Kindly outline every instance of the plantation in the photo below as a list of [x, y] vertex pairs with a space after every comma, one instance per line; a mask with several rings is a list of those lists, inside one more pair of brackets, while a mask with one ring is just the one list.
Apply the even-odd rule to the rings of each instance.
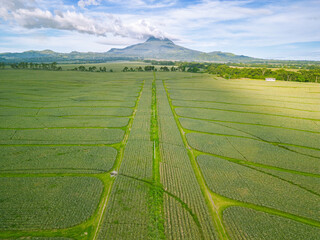
[[1, 204], [0, 212], [1, 216], [0, 225], [0, 230], [19, 230], [34, 229], [32, 230], [63, 228], [69, 227], [80, 223], [89, 218], [97, 206], [102, 190], [102, 184], [99, 179], [86, 177], [20, 177], [3, 177], [0, 179], [1, 183], [1, 198], [5, 200]]
[[267, 213], [256, 211], [249, 209], [237, 207], [230, 207], [225, 211], [224, 216], [226, 223], [226, 228], [229, 230], [231, 239], [306, 239], [310, 240], [313, 239], [317, 239], [319, 235], [319, 228], [314, 227], [294, 221], [285, 218], [272, 215]]
[[320, 163], [320, 91], [317, 83], [277, 82], [268, 82], [257, 80], [228, 80], [209, 74], [181, 72], [121, 72], [125, 65], [139, 69], [139, 63], [113, 63], [109, 67], [100, 63], [98, 67], [114, 68], [116, 72], [65, 71], [80, 65], [62, 65], [62, 71], [3, 69], [0, 75], [0, 239], [28, 239], [45, 240], [80, 239], [250, 239], [317, 239], [320, 234]]

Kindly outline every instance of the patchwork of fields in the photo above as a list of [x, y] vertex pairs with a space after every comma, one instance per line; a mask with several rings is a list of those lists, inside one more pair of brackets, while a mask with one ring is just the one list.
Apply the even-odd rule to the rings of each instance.
[[5, 70], [0, 73], [0, 239], [231, 239], [317, 239], [320, 235], [320, 90], [319, 84], [286, 82], [268, 82], [252, 80], [226, 80], [203, 74], [177, 73], [105, 73], [30, 71]]

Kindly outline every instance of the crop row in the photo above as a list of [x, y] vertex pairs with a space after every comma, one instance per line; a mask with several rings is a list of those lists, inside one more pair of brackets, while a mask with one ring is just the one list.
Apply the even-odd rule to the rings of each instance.
[[200, 239], [204, 236], [201, 235], [201, 230], [195, 221], [193, 217], [190, 212], [175, 199], [167, 194], [164, 194], [164, 209], [166, 212], [164, 213], [167, 218], [165, 222], [165, 227], [167, 239], [179, 240], [190, 239]]
[[251, 113], [264, 114], [270, 114], [277, 115], [285, 117], [290, 117], [305, 118], [316, 119], [320, 120], [320, 111], [307, 111], [292, 109], [276, 108], [273, 106], [267, 106], [253, 105], [255, 104], [249, 105], [233, 104], [215, 103], [209, 102], [177, 101], [173, 101], [173, 105], [177, 107], [197, 108], [204, 109], [231, 111]]
[[63, 117], [51, 116], [38, 118], [38, 117], [9, 116], [8, 116], [0, 116], [0, 129], [13, 129], [44, 128], [83, 128], [87, 127], [109, 128], [123, 127], [127, 125], [129, 119], [124, 117], [117, 117], [95, 116], [86, 116], [76, 117], [78, 116]]
[[316, 177], [308, 176], [301, 175], [288, 172], [274, 170], [266, 168], [256, 167], [252, 167], [255, 169], [271, 175], [288, 182], [294, 184], [311, 192], [319, 196], [320, 198], [320, 178]]
[[288, 150], [269, 143], [252, 139], [242, 138], [229, 136], [213, 135], [197, 133], [187, 133], [187, 140], [192, 147], [200, 151], [220, 156], [252, 162], [259, 163], [282, 168], [304, 172], [319, 174], [320, 170], [319, 165], [319, 159], [294, 152]]
[[0, 141], [1, 144], [109, 144], [116, 143], [121, 141], [124, 135], [124, 131], [120, 129], [33, 129], [29, 130], [0, 130], [0, 133], [2, 137]]
[[310, 240], [317, 239], [320, 233], [320, 229], [319, 228], [300, 223], [293, 220], [288, 219], [281, 217], [258, 211], [241, 207], [230, 207], [225, 210], [223, 215], [226, 227], [231, 238], [232, 239], [238, 240], [270, 239], [279, 239], [298, 240], [296, 239]]
[[271, 125], [280, 127], [297, 129], [309, 131], [319, 132], [319, 121], [315, 121], [306, 119], [298, 118], [290, 118], [279, 116], [268, 115], [243, 112], [223, 111], [220, 110], [204, 109], [176, 108], [175, 110], [178, 115], [182, 117], [197, 118], [209, 120], [232, 121], [243, 123], [258, 124], [267, 125]]
[[[160, 143], [160, 152], [161, 158], [160, 169], [161, 179], [164, 189], [181, 201], [180, 205], [189, 211], [180, 212], [181, 216], [174, 213], [178, 211], [177, 204], [169, 204], [173, 200], [169, 198], [164, 199], [166, 226], [165, 232], [168, 239], [173, 239], [177, 236], [183, 236], [183, 230], [187, 229], [192, 215], [193, 225], [198, 226], [198, 232], [192, 229], [185, 235], [196, 234], [190, 237], [194, 240], [200, 234], [201, 237], [207, 239], [216, 239], [216, 234], [213, 225], [211, 217], [195, 175], [186, 149], [182, 140], [167, 98], [165, 90], [161, 81], [157, 81], [157, 100], [159, 117]], [[176, 222], [180, 222], [180, 225], [171, 225]]]
[[135, 114], [127, 143], [125, 147], [123, 158], [119, 171], [119, 175], [116, 178], [111, 191], [103, 221], [99, 232], [98, 239], [148, 239], [152, 230], [152, 224], [150, 220], [150, 205], [153, 204], [150, 197], [152, 173], [153, 155], [153, 144], [150, 139], [151, 109], [151, 80], [145, 82], [139, 102], [137, 110]]
[[148, 201], [148, 195], [149, 189], [148, 185], [144, 182], [131, 178], [125, 176], [119, 175], [114, 182], [106, 210], [104, 219], [99, 232], [98, 239], [148, 239], [149, 214]]
[[296, 215], [302, 216], [319, 221], [318, 206], [319, 196], [280, 179], [263, 173], [250, 168], [233, 163], [220, 158], [206, 155], [199, 155], [197, 160], [207, 183], [211, 190], [223, 196], [245, 202], [251, 203], [276, 209]]
[[[320, 113], [318, 107], [320, 100], [316, 95], [311, 93], [314, 87], [305, 84], [281, 83], [267, 83], [260, 81], [254, 81], [216, 80], [205, 75], [201, 75], [191, 78], [167, 79], [166, 83], [175, 111], [186, 134], [187, 140], [191, 147], [195, 149], [194, 153], [198, 154], [197, 161], [207, 185], [213, 192], [221, 196], [222, 206], [239, 205], [243, 207], [229, 207], [220, 213], [223, 218], [224, 225], [231, 239], [316, 239], [320, 229], [286, 218], [269, 214], [267, 209], [275, 209], [282, 212], [284, 216], [289, 217], [288, 212], [295, 219], [307, 219], [314, 223], [319, 223], [319, 195], [318, 178], [304, 175], [298, 175], [298, 171], [319, 174], [319, 163], [320, 150], [319, 141]], [[261, 207], [259, 212], [245, 207], [250, 207], [254, 204]], [[250, 163], [260, 163], [262, 167], [250, 167]], [[200, 152], [210, 153], [204, 155]]]
[[19, 178], [13, 177], [0, 177], [0, 194], [1, 198], [0, 211], [0, 230], [34, 230], [60, 228], [64, 228], [73, 226], [82, 222], [89, 218], [94, 212], [98, 204], [103, 187], [102, 183], [98, 178], [84, 177], [23, 177]]
[[[9, 235], [13, 237], [22, 235], [21, 230], [30, 231], [25, 237], [29, 239], [40, 239], [61, 240], [66, 238], [30, 237], [38, 236], [59, 236], [75, 236], [79, 237], [92, 232], [98, 218], [94, 214], [102, 212], [102, 200], [106, 199], [109, 176], [98, 174], [112, 170], [119, 157], [119, 149], [127, 132], [126, 128], [131, 118], [143, 79], [135, 79], [125, 80], [116, 76], [99, 78], [99, 75], [93, 78], [79, 74], [72, 76], [67, 73], [60, 75], [44, 72], [35, 74], [31, 72], [14, 72], [7, 73], [5, 80], [1, 74], [0, 112], [0, 166], [1, 170], [0, 185], [0, 235], [6, 239]], [[105, 186], [101, 181], [103, 175]], [[106, 145], [113, 145], [114, 148]], [[53, 233], [49, 231], [55, 229]]]
[[132, 108], [110, 107], [94, 107], [96, 108], [88, 107], [82, 107], [60, 108], [38, 109], [34, 108], [20, 108], [4, 107], [0, 107], [1, 111], [1, 116], [31, 116], [35, 117], [52, 116], [64, 116], [62, 117], [70, 116], [100, 116], [98, 115], [107, 116], [115, 116], [124, 117], [131, 116], [132, 112]]
[[9, 146], [5, 147], [1, 147], [0, 156], [0, 166], [1, 172], [6, 172], [15, 171], [32, 173], [41, 172], [52, 172], [59, 173], [66, 171], [96, 173], [109, 171], [113, 165], [117, 155], [117, 150], [113, 148], [105, 146], [49, 146], [45, 147], [41, 146]]

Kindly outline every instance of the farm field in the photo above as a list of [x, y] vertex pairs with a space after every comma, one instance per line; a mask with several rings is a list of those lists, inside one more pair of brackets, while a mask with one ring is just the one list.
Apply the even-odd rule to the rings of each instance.
[[[119, 72], [97, 73], [68, 71], [0, 70], [0, 239], [95, 239], [309, 239], [318, 239], [320, 234], [320, 85], [314, 83], [278, 82], [268, 82], [256, 80], [226, 80], [212, 75], [176, 72]], [[114, 63], [113, 69], [120, 69], [123, 65]]]

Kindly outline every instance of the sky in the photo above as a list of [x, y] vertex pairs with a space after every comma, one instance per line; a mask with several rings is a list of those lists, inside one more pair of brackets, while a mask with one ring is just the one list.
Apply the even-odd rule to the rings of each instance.
[[229, 52], [254, 57], [270, 59], [320, 60], [320, 0], [176, 0], [35, 0], [0, 0], [0, 52], [17, 52], [48, 49], [59, 52], [69, 52], [73, 51], [88, 52], [105, 52], [112, 48], [121, 48], [144, 41], [151, 36], [172, 39], [176, 44], [192, 49], [206, 52], [219, 51]]

